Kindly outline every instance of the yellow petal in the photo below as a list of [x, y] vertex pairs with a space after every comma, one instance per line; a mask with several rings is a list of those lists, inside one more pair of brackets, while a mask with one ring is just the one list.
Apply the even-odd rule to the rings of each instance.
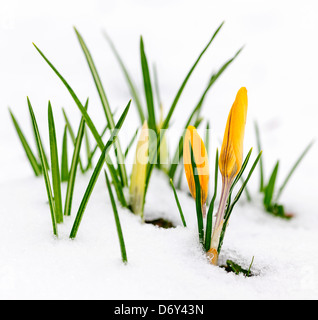
[[191, 160], [190, 141], [193, 150], [194, 158], [196, 163], [201, 189], [201, 202], [203, 207], [206, 202], [208, 194], [209, 176], [209, 164], [207, 152], [204, 143], [199, 135], [197, 131], [193, 126], [189, 126], [187, 129], [184, 140], [183, 156], [184, 162], [184, 167], [189, 187], [191, 194], [194, 199], [196, 198], [195, 182], [193, 174], [193, 170]]
[[243, 159], [243, 144], [245, 132], [245, 127], [247, 115], [248, 103], [247, 90], [243, 86], [238, 92], [236, 98], [232, 107], [228, 118], [221, 151], [219, 165], [222, 176], [231, 180], [238, 174], [241, 168]]
[[149, 132], [147, 122], [145, 122], [142, 128], [141, 134], [137, 144], [136, 152], [132, 172], [130, 186], [130, 203], [132, 210], [134, 213], [142, 216], [143, 210], [143, 206], [145, 189], [145, 185], [147, 168], [149, 152]]

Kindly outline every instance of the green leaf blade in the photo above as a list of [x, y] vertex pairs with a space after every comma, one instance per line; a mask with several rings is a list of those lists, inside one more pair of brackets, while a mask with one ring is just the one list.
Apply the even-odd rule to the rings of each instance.
[[50, 209], [52, 222], [53, 230], [53, 234], [57, 237], [58, 237], [58, 233], [56, 217], [54, 200], [53, 196], [52, 189], [48, 173], [48, 168], [45, 161], [45, 157], [43, 148], [43, 144], [40, 135], [38, 128], [37, 122], [30, 102], [29, 104], [29, 110], [31, 118], [31, 119], [34, 129], [36, 141], [40, 153], [40, 157], [42, 166], [47, 193]]
[[106, 183], [110, 198], [115, 220], [118, 237], [120, 245], [121, 252], [123, 264], [128, 262], [126, 248], [124, 239], [122, 229], [118, 212], [117, 208], [113, 194], [111, 187], [111, 185], [108, 177], [106, 171], [104, 171], [105, 175]]
[[[224, 238], [227, 226], [228, 226], [228, 222], [233, 211], [235, 206], [238, 202], [252, 176], [254, 171], [260, 160], [262, 156], [262, 152], [260, 152], [257, 157], [252, 166], [246, 179], [239, 190], [234, 199], [232, 203], [231, 201], [231, 197], [229, 197], [229, 202], [225, 213], [224, 220], [223, 228], [221, 233], [220, 238], [218, 249], [218, 253], [220, 254], [223, 243]], [[243, 166], [239, 174], [242, 175], [243, 174], [249, 161], [250, 157], [248, 155], [246, 158], [246, 164], [244, 168]]]
[[[83, 116], [82, 116], [81, 120], [75, 141], [75, 144], [72, 159], [67, 187], [65, 202], [64, 209], [64, 215], [69, 216], [71, 215], [71, 212], [73, 196], [75, 185], [76, 174], [78, 165], [80, 161], [80, 152], [84, 134], [85, 120]], [[88, 102], [87, 100], [86, 107], [87, 109]]]
[[[84, 40], [76, 28], [74, 28], [78, 39], [85, 56], [95, 83], [104, 111], [108, 124], [111, 130], [115, 130], [115, 123], [113, 117], [107, 97], [99, 75], [96, 67], [90, 52], [89, 52], [88, 48], [85, 43]], [[126, 170], [124, 163], [124, 158], [119, 141], [117, 139], [116, 144], [116, 148], [115, 148], [120, 174], [122, 180], [123, 186], [128, 186], [128, 180]]]
[[[188, 73], [177, 93], [170, 108], [166, 117], [161, 127], [161, 131], [163, 131], [167, 129], [169, 125], [171, 119], [179, 100], [192, 74], [196, 68], [200, 61], [203, 56], [208, 49], [219, 32], [223, 26], [224, 22], [217, 28], [217, 29], [208, 43], [200, 54]], [[160, 145], [163, 138], [163, 135], [159, 134], [158, 136], [157, 143], [157, 152], [153, 152], [150, 156], [150, 164], [148, 167], [147, 177], [146, 182], [146, 190], [145, 195], [147, 192], [151, 174], [153, 170], [158, 150], [160, 150]]]
[[170, 179], [170, 184], [173, 190], [174, 195], [176, 202], [180, 215], [182, 222], [184, 227], [187, 227], [186, 221], [181, 206], [176, 190], [174, 186], [173, 181], [174, 180]]
[[56, 134], [54, 118], [51, 105], [49, 101], [48, 112], [49, 138], [50, 142], [51, 166], [52, 176], [52, 180], [54, 199], [56, 217], [57, 223], [62, 223], [63, 221], [62, 196], [61, 189], [61, 182], [59, 164], [58, 151], [57, 149]]
[[268, 184], [265, 189], [264, 204], [265, 208], [268, 209], [271, 207], [273, 198], [274, 195], [276, 182], [279, 168], [280, 163], [278, 161], [275, 166], [272, 173]]
[[309, 152], [313, 146], [315, 142], [316, 141], [312, 141], [305, 149], [297, 160], [296, 162], [288, 174], [278, 192], [276, 199], [276, 201], [278, 201], [287, 185], [296, 170]]
[[144, 89], [147, 103], [148, 117], [148, 125], [149, 129], [155, 131], [153, 132], [157, 132], [157, 125], [156, 121], [154, 105], [153, 92], [152, 86], [149, 69], [148, 63], [144, 48], [144, 43], [142, 38], [141, 36], [140, 43], [140, 50], [141, 62], [142, 70], [144, 85]]
[[131, 101], [130, 101], [124, 111], [110, 137], [104, 148], [96, 165], [87, 187], [79, 208], [77, 214], [76, 218], [74, 222], [73, 227], [70, 234], [70, 238], [73, 239], [76, 237], [77, 233], [85, 211], [87, 205], [95, 185], [99, 176], [101, 170], [106, 158], [106, 162], [108, 161], [106, 157], [111, 147], [115, 141], [120, 130], [126, 117], [130, 107]]
[[216, 152], [215, 167], [215, 175], [214, 188], [214, 192], [209, 208], [207, 216], [206, 228], [205, 245], [205, 250], [208, 252], [211, 248], [212, 231], [213, 223], [213, 214], [215, 202], [217, 196], [218, 184], [219, 161], [219, 153], [218, 148]]
[[[264, 160], [260, 159], [260, 192], [264, 192], [264, 168], [263, 161]], [[257, 122], [255, 122], [255, 128], [256, 138], [257, 142], [258, 152], [261, 152], [262, 148], [261, 140], [260, 136], [260, 132], [259, 127]]]
[[145, 117], [142, 104], [141, 105], [141, 100], [138, 93], [135, 85], [124, 63], [115, 46], [113, 42], [106, 32], [104, 32], [104, 35], [110, 46], [122, 70], [126, 79], [128, 86], [130, 89], [131, 94], [133, 98], [133, 100], [136, 104], [140, 119], [141, 124], [142, 126], [146, 118]]
[[22, 145], [27, 157], [35, 175], [36, 176], [40, 176], [42, 173], [41, 167], [38, 162], [27, 141], [27, 140], [20, 127], [14, 115], [10, 109], [9, 110], [10, 114], [15, 128]]
[[191, 161], [195, 183], [196, 193], [196, 204], [197, 220], [198, 226], [199, 240], [202, 245], [204, 244], [204, 233], [203, 214], [201, 200], [201, 187], [199, 177], [197, 172], [197, 168], [196, 164], [192, 147], [190, 141], [189, 146], [190, 144], [191, 157]]
[[63, 182], [67, 182], [69, 177], [68, 160], [68, 152], [67, 133], [67, 125], [65, 125], [64, 129], [62, 147], [61, 166], [61, 181]]
[[201, 59], [212, 43], [216, 36], [219, 32], [223, 26], [224, 22], [218, 27], [218, 28], [215, 32], [210, 40], [197, 59], [194, 64], [191, 68], [178, 91], [176, 96], [173, 102], [166, 118], [162, 126], [162, 129], [167, 129], [177, 104], [185, 87], [193, 72], [197, 66]]

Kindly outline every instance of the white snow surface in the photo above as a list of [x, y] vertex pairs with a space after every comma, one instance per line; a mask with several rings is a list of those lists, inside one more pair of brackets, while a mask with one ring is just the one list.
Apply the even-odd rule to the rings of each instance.
[[[169, 132], [169, 144], [173, 151], [179, 133], [188, 115], [200, 96], [212, 72], [244, 45], [242, 54], [214, 86], [204, 105], [204, 116], [211, 121], [213, 133], [211, 151], [220, 146], [228, 113], [238, 88], [246, 85], [249, 95], [249, 116], [246, 130], [245, 149], [256, 146], [253, 123], [259, 121], [263, 142], [266, 179], [277, 160], [281, 160], [280, 183], [304, 147], [317, 136], [317, 103], [318, 45], [317, 1], [254, 1], [169, 0], [155, 1], [138, 0], [94, 1], [0, 1], [0, 155], [0, 299], [265, 299], [318, 299], [318, 269], [317, 161], [318, 152], [316, 144], [298, 170], [283, 195], [282, 202], [296, 217], [288, 222], [264, 213], [258, 193], [258, 170], [249, 186], [254, 202], [248, 203], [244, 196], [233, 213], [226, 234], [220, 264], [230, 258], [247, 268], [254, 256], [252, 271], [257, 275], [248, 279], [209, 265], [198, 243], [195, 203], [188, 195], [186, 184], [178, 194], [189, 227], [183, 228], [168, 180], [163, 173], [154, 171], [147, 199], [145, 214], [149, 219], [162, 217], [173, 221], [177, 227], [167, 230], [143, 223], [126, 209], [118, 208], [127, 249], [128, 265], [122, 264], [113, 214], [103, 175], [99, 179], [90, 200], [76, 239], [68, 238], [76, 212], [92, 172], [77, 177], [72, 214], [59, 228], [59, 239], [53, 238], [50, 214], [43, 177], [34, 177], [9, 117], [8, 106], [12, 109], [30, 140], [33, 136], [25, 98], [29, 96], [38, 120], [41, 133], [48, 151], [47, 102], [51, 100], [56, 120], [58, 139], [62, 140], [63, 122], [61, 107], [65, 107], [75, 128], [81, 116], [65, 88], [32, 46], [32, 41], [42, 50], [66, 78], [82, 100], [90, 98], [89, 112], [101, 130], [105, 122], [97, 92], [72, 27], [77, 26], [91, 50], [113, 109], [123, 110], [130, 97], [123, 75], [102, 33], [105, 29], [113, 39], [142, 93], [139, 51], [139, 38], [142, 33], [149, 61], [156, 62], [164, 105], [168, 108], [184, 77], [218, 25], [225, 19], [225, 25], [212, 46], [203, 58], [188, 84], [173, 117], [174, 131]], [[139, 123], [136, 109], [132, 107], [120, 134], [121, 144], [126, 145]], [[63, 184], [63, 198], [67, 188]]]

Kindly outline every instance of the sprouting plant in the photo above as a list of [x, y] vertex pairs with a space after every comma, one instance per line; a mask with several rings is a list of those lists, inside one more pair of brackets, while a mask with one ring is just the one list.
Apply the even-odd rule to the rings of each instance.
[[[121, 56], [116, 48], [114, 43], [106, 32], [103, 32], [120, 66], [123, 73], [137, 109], [141, 125], [147, 120], [149, 129], [154, 131], [160, 136], [160, 131], [169, 129], [170, 119], [187, 82], [200, 59], [216, 37], [224, 25], [224, 21], [217, 29], [213, 35], [210, 41], [199, 57], [187, 76], [178, 92], [171, 106], [165, 119], [163, 118], [164, 110], [163, 102], [160, 93], [157, 69], [154, 64], [153, 71], [153, 78], [151, 74], [147, 57], [145, 52], [145, 48], [143, 38], [140, 39], [140, 51], [142, 75], [144, 87], [144, 97], [142, 97], [138, 91], [135, 81], [129, 72]], [[215, 72], [213, 72], [198, 102], [188, 117], [179, 141], [171, 159], [169, 159], [167, 144], [167, 137], [163, 132], [158, 140], [158, 144], [153, 153], [162, 161], [156, 161], [156, 166], [168, 174], [169, 178], [175, 180], [175, 176], [179, 165], [182, 161], [183, 149], [183, 140], [186, 129], [190, 124], [198, 128], [202, 120], [201, 111], [206, 97], [215, 83], [232, 62], [236, 59], [242, 50], [242, 47], [232, 58], [227, 61]], [[151, 164], [148, 169], [147, 181], [149, 181], [153, 166]], [[154, 98], [155, 91], [157, 99]], [[153, 86], [152, 78], [154, 82]]]
[[[61, 182], [68, 182], [70, 171], [69, 167], [68, 148], [69, 150], [68, 141], [68, 137], [69, 135], [75, 148], [77, 142], [79, 149], [82, 143], [82, 139], [77, 140], [77, 136], [75, 134], [70, 121], [64, 109], [62, 107], [63, 114], [65, 121], [65, 125], [64, 129], [62, 145], [61, 164]], [[11, 109], [9, 109], [10, 115], [22, 146], [24, 150], [28, 160], [31, 166], [36, 177], [41, 176], [43, 173], [40, 156], [40, 152], [41, 151], [37, 150], [37, 154], [34, 153], [24, 133]], [[84, 122], [82, 118], [82, 128], [81, 133], [83, 130], [86, 143], [87, 164], [84, 166], [80, 154], [78, 156], [78, 161], [80, 169], [83, 174], [87, 172], [92, 166], [92, 159], [97, 151], [97, 146], [89, 150], [88, 140], [86, 127], [85, 120]], [[50, 168], [45, 150], [44, 150], [44, 160], [47, 167]], [[34, 142], [37, 147], [36, 134], [34, 131], [34, 126], [32, 123]], [[101, 137], [103, 137], [107, 130], [108, 126], [102, 131]]]
[[[241, 88], [238, 93], [229, 115], [220, 156], [218, 150], [216, 151], [215, 170], [214, 192], [205, 216], [205, 205], [208, 192], [209, 168], [207, 153], [204, 143], [195, 128], [190, 126], [187, 131], [184, 142], [184, 153], [183, 158], [185, 171], [190, 191], [196, 202], [197, 219], [199, 239], [211, 263], [217, 265], [229, 219], [235, 206], [238, 202], [248, 183], [261, 157], [261, 152], [257, 157], [252, 166], [246, 179], [232, 201], [232, 197], [235, 187], [246, 169], [252, 153], [251, 148], [243, 163], [243, 143], [245, 128], [247, 105], [247, 92], [245, 88]], [[213, 227], [213, 219], [214, 205], [217, 197], [218, 181], [218, 173], [220, 169], [222, 177], [222, 190], [218, 209]], [[204, 220], [206, 220], [206, 227], [204, 227]], [[181, 213], [182, 208], [178, 205]]]
[[149, 150], [149, 132], [146, 120], [141, 131], [140, 137], [137, 144], [134, 162], [132, 170], [130, 185], [129, 194], [130, 198], [129, 201], [131, 210], [136, 214], [141, 216], [142, 219], [144, 219], [143, 215], [144, 203], [145, 183], [147, 170]]
[[[67, 162], [65, 158], [65, 153], [67, 153], [67, 145], [65, 141], [66, 130], [64, 129], [62, 149], [62, 170], [60, 170], [54, 118], [51, 103], [48, 104], [48, 120], [50, 147], [51, 177], [50, 180], [49, 169], [43, 146], [43, 142], [40, 135], [37, 122], [30, 100], [28, 98], [28, 105], [34, 131], [36, 143], [38, 148], [42, 171], [44, 178], [50, 209], [54, 236], [58, 238], [58, 224], [63, 223], [63, 214], [61, 184], [62, 182], [61, 176], [63, 171], [67, 172], [67, 188], [65, 200], [64, 215], [70, 215], [76, 176], [79, 160], [79, 155], [84, 134], [85, 121], [83, 116], [75, 139], [75, 143], [70, 170], [68, 170]], [[80, 221], [100, 172], [104, 163], [108, 156], [111, 147], [116, 140], [119, 132], [125, 120], [130, 107], [130, 101], [117, 123], [108, 141], [105, 145], [92, 175], [78, 211], [71, 233], [70, 237], [74, 239]], [[119, 239], [123, 262], [127, 263], [127, 255], [120, 222], [116, 205], [114, 199], [110, 184], [106, 171], [105, 172], [106, 183], [108, 190], [114, 214], [117, 231]], [[88, 104], [88, 99], [84, 108], [87, 110]]]
[[[75, 140], [75, 144], [70, 168], [68, 168], [68, 162], [65, 155], [68, 153], [66, 139], [66, 129], [64, 129], [62, 149], [61, 166], [60, 163], [56, 135], [55, 122], [52, 107], [50, 101], [48, 104], [48, 121], [49, 139], [50, 153], [48, 158], [45, 154], [43, 141], [40, 134], [37, 121], [29, 97], [27, 101], [39, 157], [39, 164], [34, 155], [29, 157], [36, 168], [41, 168], [41, 173], [43, 174], [45, 183], [52, 220], [53, 234], [58, 238], [58, 224], [63, 223], [63, 216], [70, 216], [77, 171], [80, 151], [84, 134], [85, 122], [83, 116]], [[118, 122], [112, 135], [105, 147], [104, 156], [109, 152], [109, 149], [116, 139], [118, 133], [126, 117], [129, 108], [129, 104]], [[25, 147], [27, 154], [31, 154], [31, 150], [26, 141], [11, 111], [10, 112], [21, 141]], [[67, 184], [67, 188], [63, 211], [63, 205], [61, 188], [63, 172]], [[87, 109], [88, 105], [88, 99], [84, 108]]]
[[[313, 140], [305, 149], [300, 155], [299, 157], [288, 173], [281, 186], [277, 190], [277, 181], [280, 164], [280, 161], [277, 161], [273, 170], [267, 183], [265, 183], [263, 162], [261, 159], [260, 166], [260, 186], [259, 190], [263, 195], [263, 204], [266, 211], [267, 212], [275, 216], [285, 219], [291, 219], [293, 216], [290, 214], [286, 213], [285, 209], [283, 205], [279, 203], [281, 196], [293, 175], [305, 157], [313, 146], [314, 142]], [[261, 143], [260, 132], [258, 124], [255, 121], [255, 128], [257, 143], [259, 150], [261, 149]]]
[[[150, 161], [147, 166], [145, 185], [144, 189], [143, 208], [150, 178], [153, 168], [156, 163], [158, 152], [161, 142], [165, 140], [157, 131], [157, 123], [155, 117], [154, 102], [148, 64], [144, 48], [142, 38], [140, 45], [141, 53], [142, 68], [144, 77], [144, 85], [147, 98], [147, 108], [149, 116], [147, 122], [150, 131], [157, 133], [153, 143], [154, 147], [149, 152]], [[130, 187], [129, 179], [127, 173], [125, 162], [125, 157], [128, 150], [124, 154], [121, 148], [120, 141], [115, 141], [115, 150], [117, 169], [108, 155], [106, 163], [110, 173], [110, 177], [115, 188], [117, 198], [122, 206], [130, 209], [134, 208], [126, 197], [125, 189]], [[106, 92], [103, 86], [93, 59], [91, 54], [83, 38], [75, 28], [76, 34], [90, 69], [105, 114], [107, 125], [110, 130], [114, 130], [114, 121], [109, 102], [106, 95]], [[47, 58], [38, 47], [34, 45], [37, 50], [43, 58], [59, 78], [68, 90], [86, 122], [88, 128], [96, 141], [98, 148], [102, 151], [104, 147], [102, 137], [97, 130], [94, 123], [90, 117], [74, 91], [62, 75]], [[218, 29], [198, 58], [183, 82], [177, 94], [167, 115], [159, 125], [162, 130], [167, 129], [177, 104], [184, 89], [191, 75], [207, 49], [211, 44], [218, 31]], [[129, 147], [133, 144], [131, 143]]]
[[[184, 168], [188, 183], [191, 195], [196, 200], [196, 187], [192, 164], [191, 159], [191, 155], [190, 148], [192, 148], [195, 155], [199, 155], [200, 159], [196, 159], [196, 165], [197, 171], [196, 175], [199, 176], [199, 183], [201, 200], [200, 203], [202, 211], [204, 218], [206, 215], [206, 203], [208, 195], [209, 179], [209, 164], [207, 151], [205, 147], [204, 142], [198, 134], [195, 127], [189, 126], [185, 136], [184, 155]], [[189, 141], [191, 142], [189, 145]]]
[[237, 275], [242, 274], [247, 278], [252, 276], [252, 274], [251, 269], [254, 261], [254, 257], [253, 257], [249, 267], [248, 270], [247, 270], [243, 268], [239, 265], [231, 260], [227, 260], [225, 266], [221, 266], [228, 272], [232, 272], [236, 274]]

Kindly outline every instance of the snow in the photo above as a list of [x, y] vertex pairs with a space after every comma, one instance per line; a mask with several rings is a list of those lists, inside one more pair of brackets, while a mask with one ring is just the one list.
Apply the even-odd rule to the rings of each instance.
[[[318, 155], [316, 144], [299, 168], [282, 198], [288, 212], [294, 212], [295, 218], [289, 222], [270, 216], [263, 211], [257, 191], [258, 177], [257, 171], [250, 185], [254, 203], [247, 203], [244, 197], [234, 211], [226, 234], [220, 262], [231, 259], [247, 268], [254, 256], [253, 272], [257, 275], [249, 278], [232, 274], [208, 264], [198, 242], [194, 201], [189, 197], [185, 185], [179, 195], [189, 227], [183, 228], [169, 183], [162, 173], [155, 171], [150, 186], [145, 213], [147, 218], [167, 218], [176, 224], [177, 228], [165, 230], [142, 222], [127, 210], [119, 209], [129, 263], [122, 265], [114, 218], [104, 179], [101, 175], [90, 200], [76, 240], [67, 239], [77, 210], [91, 173], [78, 176], [74, 195], [73, 214], [59, 227], [60, 239], [53, 238], [49, 210], [43, 178], [34, 177], [15, 133], [7, 108], [12, 108], [28, 137], [33, 136], [27, 111], [26, 96], [30, 97], [48, 150], [47, 101], [52, 100], [59, 142], [62, 138], [63, 122], [60, 108], [64, 106], [75, 127], [81, 117], [68, 93], [32, 46], [33, 41], [50, 58], [83, 100], [90, 96], [90, 113], [100, 129], [105, 124], [98, 96], [73, 30], [74, 24], [82, 34], [93, 54], [113, 109], [122, 110], [130, 98], [123, 76], [101, 32], [104, 28], [111, 36], [142, 91], [138, 50], [140, 33], [144, 38], [147, 55], [157, 66], [163, 99], [167, 109], [191, 65], [220, 23], [227, 21], [214, 44], [204, 57], [190, 81], [173, 118], [175, 129], [169, 133], [169, 143], [172, 150], [187, 116], [197, 101], [211, 73], [245, 44], [243, 53], [211, 90], [204, 107], [204, 114], [211, 122], [213, 133], [210, 150], [216, 149], [223, 134], [227, 115], [237, 90], [245, 85], [249, 93], [249, 116], [246, 132], [245, 149], [256, 147], [253, 123], [255, 119], [259, 122], [263, 139], [265, 170], [268, 176], [276, 161], [281, 160], [280, 183], [304, 147], [317, 135], [317, 104], [316, 93], [318, 65], [317, 61], [318, 47], [315, 41], [318, 29], [316, 0], [308, 0], [299, 5], [299, 1], [241, 1], [229, 0], [220, 2], [179, 0], [154, 2], [141, 0], [93, 1], [0, 1], [0, 83], [1, 87], [0, 128], [0, 217], [0, 299], [316, 299], [318, 295], [317, 267], [318, 219], [316, 206], [317, 188], [316, 160]], [[131, 109], [121, 135], [121, 141], [125, 145], [139, 124], [136, 110]]]

